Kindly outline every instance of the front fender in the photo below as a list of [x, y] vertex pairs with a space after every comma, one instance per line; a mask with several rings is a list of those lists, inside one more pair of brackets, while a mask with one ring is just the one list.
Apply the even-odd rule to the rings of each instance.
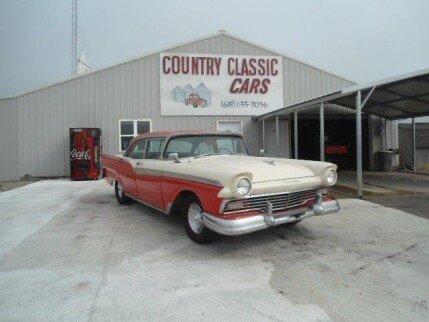
[[223, 188], [222, 187], [194, 181], [185, 179], [181, 179], [169, 177], [163, 177], [162, 190], [165, 208], [168, 212], [180, 194], [184, 192], [190, 192], [196, 195], [200, 201], [202, 205], [205, 212], [213, 214], [218, 214], [220, 206], [222, 200], [218, 198], [219, 191]]

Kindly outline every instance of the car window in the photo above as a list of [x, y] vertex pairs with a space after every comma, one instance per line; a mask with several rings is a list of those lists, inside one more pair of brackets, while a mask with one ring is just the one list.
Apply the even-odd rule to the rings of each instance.
[[241, 139], [235, 139], [234, 141], [233, 139], [234, 153], [235, 154], [243, 154], [248, 155], [249, 153], [244, 143]]
[[236, 146], [234, 146], [234, 141], [228, 138], [229, 139], [218, 139], [217, 141], [217, 145], [219, 153], [224, 154], [233, 154], [237, 153], [236, 148]]
[[192, 149], [193, 145], [192, 143], [185, 139], [174, 139], [176, 140], [171, 140], [166, 149], [164, 153], [164, 158], [168, 158], [169, 153], [178, 153], [179, 157], [187, 157], [191, 156]]
[[199, 144], [195, 150], [194, 155], [201, 155], [205, 154], [216, 153], [215, 147], [216, 143], [216, 140], [213, 140], [209, 138], [210, 139], [205, 140]]
[[132, 150], [129, 154], [128, 156], [131, 158], [136, 159], [143, 159], [144, 157], [146, 146], [147, 141], [145, 140], [143, 140], [135, 145]]
[[232, 154], [239, 155], [248, 155], [248, 151], [243, 142], [241, 137], [225, 135], [203, 135], [201, 136], [194, 135], [190, 136], [183, 136], [171, 138], [168, 142], [164, 154], [164, 158], [168, 158], [168, 153], [178, 153], [179, 158], [211, 154], [221, 154], [228, 155]]
[[160, 155], [164, 141], [164, 139], [150, 139], [149, 141], [148, 139], [145, 157], [145, 159], [157, 159], [161, 156]]

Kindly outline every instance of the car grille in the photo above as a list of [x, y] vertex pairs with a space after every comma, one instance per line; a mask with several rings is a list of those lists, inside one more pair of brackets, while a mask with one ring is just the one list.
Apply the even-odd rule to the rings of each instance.
[[261, 210], [262, 211], [265, 209], [268, 201], [272, 203], [273, 207], [273, 211], [283, 210], [289, 208], [299, 206], [303, 204], [309, 200], [313, 200], [316, 196], [318, 189], [306, 189], [308, 190], [295, 191], [284, 193], [251, 197], [244, 199], [234, 200], [228, 201], [225, 205], [223, 213], [227, 214], [228, 213], [243, 211]]

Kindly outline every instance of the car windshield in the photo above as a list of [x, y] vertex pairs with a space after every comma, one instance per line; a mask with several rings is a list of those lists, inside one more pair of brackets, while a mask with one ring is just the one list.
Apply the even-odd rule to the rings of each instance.
[[215, 154], [228, 155], [248, 155], [248, 151], [243, 142], [242, 137], [233, 136], [211, 135], [205, 136], [181, 136], [170, 139], [164, 153], [164, 158], [168, 158], [169, 153], [178, 153], [179, 158], [192, 157], [196, 157]]

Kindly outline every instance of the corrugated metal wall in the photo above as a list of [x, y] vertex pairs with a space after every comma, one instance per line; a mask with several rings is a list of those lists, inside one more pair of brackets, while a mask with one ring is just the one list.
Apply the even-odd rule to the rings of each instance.
[[17, 168], [18, 160], [18, 146], [16, 143], [18, 135], [17, 122], [17, 116], [16, 99], [6, 99], [4, 100], [0, 100], [0, 179], [5, 180], [12, 180], [18, 177], [18, 166]]
[[[13, 98], [0, 101], [0, 113], [2, 127], [0, 131], [0, 180], [10, 180], [19, 178], [27, 174], [31, 176], [60, 176], [69, 175], [69, 127], [100, 127], [102, 131], [104, 153], [115, 154], [119, 151], [118, 119], [152, 119], [152, 130], [199, 129], [216, 130], [216, 119], [243, 120], [245, 140], [252, 153], [256, 154], [260, 146], [260, 125], [247, 116], [230, 116], [161, 117], [160, 106], [159, 53], [148, 56], [102, 70]], [[285, 106], [305, 100], [349, 86], [353, 83], [302, 63], [283, 57], [284, 77], [284, 100]], [[209, 38], [193, 42], [171, 49], [170, 52], [226, 54], [274, 55], [274, 53], [224, 34], [220, 34]]]
[[[419, 171], [419, 170], [428, 171], [429, 169], [429, 123], [416, 123], [416, 170]], [[413, 163], [412, 138], [412, 125], [403, 123], [398, 125], [398, 129], [400, 160], [401, 162], [405, 161], [411, 164]]]
[[379, 151], [391, 149], [396, 149], [399, 147], [398, 136], [398, 126], [397, 121], [392, 121], [386, 120], [377, 116], [369, 116], [368, 120], [369, 122], [369, 127], [370, 135], [369, 137], [370, 169], [374, 171], [374, 161], [376, 152]]

